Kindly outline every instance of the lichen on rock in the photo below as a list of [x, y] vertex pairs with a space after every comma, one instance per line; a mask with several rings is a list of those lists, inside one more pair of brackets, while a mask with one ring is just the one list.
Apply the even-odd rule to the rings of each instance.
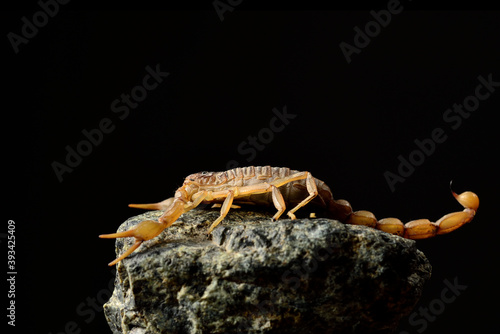
[[[321, 218], [271, 221], [272, 213], [241, 210], [232, 210], [210, 236], [205, 235], [208, 227], [218, 216], [218, 210], [194, 209], [184, 214], [171, 226], [154, 239], [147, 241], [131, 255], [117, 265], [117, 274], [113, 296], [104, 306], [105, 315], [113, 333], [190, 333], [386, 333], [393, 332], [401, 318], [409, 314], [421, 295], [423, 286], [430, 276], [431, 267], [424, 254], [417, 249], [414, 241], [362, 226], [346, 225], [334, 220]], [[129, 219], [119, 227], [119, 231], [126, 230], [144, 220], [157, 219], [163, 212], [153, 211]], [[134, 243], [132, 238], [116, 240], [116, 253], [120, 254]]]

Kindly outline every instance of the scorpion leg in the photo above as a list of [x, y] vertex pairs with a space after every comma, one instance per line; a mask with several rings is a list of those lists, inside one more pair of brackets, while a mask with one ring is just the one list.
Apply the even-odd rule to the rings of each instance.
[[304, 206], [308, 203], [315, 197], [318, 195], [317, 187], [313, 177], [312, 177], [311, 173], [307, 172], [301, 172], [289, 176], [279, 180], [273, 181], [272, 184], [278, 187], [287, 183], [301, 179], [305, 179], [307, 189], [309, 196], [303, 200], [293, 208], [289, 210], [287, 214], [292, 220], [297, 218], [294, 214], [298, 209]]
[[227, 214], [228, 213], [233, 201], [234, 197], [234, 191], [232, 190], [228, 190], [227, 192], [227, 196], [222, 205], [220, 213], [220, 216], [213, 222], [208, 231], [207, 234], [210, 234], [215, 227], [224, 219]]
[[[211, 208], [218, 208], [222, 207], [222, 204], [220, 203], [216, 203], [212, 205]], [[232, 204], [230, 208], [233, 209], [239, 209], [242, 207], [239, 205]]]
[[272, 218], [274, 221], [278, 219], [286, 209], [285, 201], [277, 186], [266, 183], [262, 183], [257, 185], [239, 187], [235, 187], [231, 190], [220, 191], [209, 194], [208, 197], [212, 199], [226, 197], [222, 205], [220, 216], [212, 223], [207, 233], [210, 234], [217, 225], [224, 219], [232, 205], [234, 197], [261, 193], [272, 192], [272, 199], [275, 206], [278, 211]]
[[184, 208], [185, 212], [186, 212], [196, 207], [209, 195], [207, 191], [201, 191], [192, 196], [195, 198], [193, 201], [187, 203]]
[[272, 189], [272, 199], [276, 209], [278, 210], [274, 216], [272, 217], [272, 221], [276, 221], [282, 215], [286, 208], [285, 202], [283, 196], [277, 187], [273, 185], [271, 185]]

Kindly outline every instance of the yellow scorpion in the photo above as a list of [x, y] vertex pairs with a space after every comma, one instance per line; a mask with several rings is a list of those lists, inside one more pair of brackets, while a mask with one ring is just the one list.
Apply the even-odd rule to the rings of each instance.
[[221, 208], [219, 217], [213, 222], [208, 230], [208, 235], [223, 220], [231, 207], [238, 207], [232, 203], [268, 206], [272, 203], [277, 210], [271, 220], [276, 221], [284, 212], [288, 204], [292, 209], [287, 212], [288, 217], [293, 220], [297, 210], [311, 202], [328, 211], [330, 217], [344, 223], [367, 226], [410, 239], [421, 239], [451, 232], [472, 220], [479, 206], [479, 198], [475, 193], [467, 191], [458, 195], [452, 191], [452, 195], [466, 209], [448, 214], [434, 222], [424, 219], [413, 220], [404, 224], [397, 218], [385, 218], [378, 221], [373, 213], [364, 210], [353, 212], [350, 204], [345, 200], [335, 200], [329, 187], [322, 181], [313, 177], [310, 172], [292, 170], [286, 167], [250, 166], [219, 172], [202, 172], [189, 175], [174, 196], [158, 203], [150, 204], [129, 204], [130, 207], [147, 209], [166, 210], [157, 221], [143, 221], [128, 231], [102, 235], [99, 238], [114, 238], [135, 237], [135, 243], [126, 251], [109, 265], [114, 265], [128, 256], [141, 245], [143, 241], [152, 239], [174, 223], [182, 214], [202, 204], [220, 203]]

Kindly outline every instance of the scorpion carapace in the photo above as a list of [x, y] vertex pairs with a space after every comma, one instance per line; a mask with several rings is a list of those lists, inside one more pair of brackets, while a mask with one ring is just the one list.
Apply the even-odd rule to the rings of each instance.
[[278, 210], [271, 219], [275, 222], [284, 212], [288, 204], [291, 208], [286, 214], [292, 219], [296, 218], [294, 212], [312, 201], [317, 205], [327, 210], [330, 217], [349, 224], [363, 225], [411, 239], [423, 239], [450, 232], [471, 221], [479, 207], [479, 199], [475, 193], [467, 191], [458, 195], [452, 191], [452, 195], [465, 209], [461, 211], [448, 214], [435, 222], [424, 219], [414, 220], [404, 224], [398, 218], [386, 218], [379, 220], [369, 211], [352, 211], [351, 205], [345, 200], [335, 200], [329, 187], [322, 181], [313, 177], [309, 172], [292, 170], [285, 167], [251, 166], [249, 167], [236, 168], [222, 172], [203, 172], [189, 175], [173, 197], [155, 204], [129, 204], [130, 207], [165, 211], [158, 221], [143, 221], [128, 231], [102, 235], [101, 238], [135, 237], [135, 243], [120, 256], [109, 264], [111, 266], [125, 258], [141, 245], [143, 241], [154, 238], [171, 225], [184, 213], [202, 204], [219, 203], [221, 207], [220, 216], [209, 226], [208, 235], [223, 220], [231, 207], [237, 207], [232, 203], [273, 206]]

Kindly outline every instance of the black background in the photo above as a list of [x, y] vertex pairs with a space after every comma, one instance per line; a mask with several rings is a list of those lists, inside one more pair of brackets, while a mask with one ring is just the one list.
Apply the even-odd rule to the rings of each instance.
[[[100, 306], [110, 295], [108, 286], [115, 273], [106, 264], [115, 257], [113, 241], [97, 239], [98, 234], [113, 232], [127, 218], [141, 212], [126, 207], [127, 203], [159, 201], [171, 196], [189, 173], [205, 170], [224, 170], [232, 159], [241, 165], [273, 165], [308, 171], [329, 184], [337, 198], [349, 199], [354, 208], [372, 210], [377, 217], [396, 216], [405, 221], [420, 218], [439, 219], [443, 214], [462, 209], [449, 194], [449, 180], [454, 180], [455, 191], [475, 190], [482, 202], [474, 222], [450, 234], [417, 242], [433, 266], [433, 274], [416, 309], [438, 304], [447, 279], [468, 287], [424, 328], [402, 320], [400, 331], [433, 333], [468, 331], [487, 333], [498, 332], [497, 240], [499, 229], [496, 215], [497, 185], [498, 120], [500, 101], [500, 86], [454, 131], [443, 118], [445, 111], [473, 94], [481, 76], [500, 82], [500, 12], [464, 11], [421, 11], [411, 2], [400, 2], [403, 9], [348, 63], [339, 46], [342, 41], [354, 45], [355, 27], [362, 29], [374, 19], [369, 11], [386, 9], [385, 3], [355, 10], [327, 11], [320, 7], [289, 11], [249, 5], [244, 1], [220, 19], [210, 1], [202, 10], [175, 7], [165, 11], [123, 10], [94, 11], [71, 3], [60, 7], [59, 12], [15, 53], [7, 37], [8, 32], [21, 33], [23, 15], [30, 19], [41, 8], [34, 2], [16, 11], [3, 12], [4, 60], [3, 114], [5, 202], [1, 244], [7, 266], [7, 220], [16, 222], [16, 330], [34, 333], [60, 333], [73, 326], [82, 333], [110, 333]], [[82, 131], [96, 129], [103, 118], [109, 118], [115, 127], [60, 183], [51, 165], [55, 161], [64, 163], [67, 144], [74, 149], [84, 138]], [[417, 149], [414, 141], [428, 139], [435, 128], [442, 128], [447, 138], [392, 192], [383, 174], [387, 171], [397, 173], [399, 154], [406, 158]], [[121, 121], [110, 104], [142, 83], [146, 66], [157, 67], [170, 75]], [[296, 116], [251, 159], [237, 147], [269, 126], [274, 109], [284, 110]], [[9, 301], [6, 288], [1, 294], [3, 311]]]

